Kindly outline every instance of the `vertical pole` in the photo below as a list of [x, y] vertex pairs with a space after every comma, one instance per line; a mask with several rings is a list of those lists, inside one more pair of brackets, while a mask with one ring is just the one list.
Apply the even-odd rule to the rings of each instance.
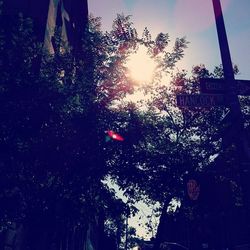
[[224, 76], [226, 80], [232, 80], [234, 79], [234, 75], [232, 63], [230, 53], [227, 37], [225, 28], [224, 21], [220, 0], [213, 0], [213, 5], [215, 18], [217, 31], [220, 49], [221, 56], [224, 73]]
[[230, 112], [231, 114], [234, 132], [240, 139], [237, 143], [238, 152], [244, 152], [249, 162], [250, 158], [249, 146], [245, 135], [243, 119], [240, 105], [239, 100], [237, 94], [237, 87], [236, 82], [234, 78], [234, 73], [230, 53], [226, 32], [223, 15], [220, 0], [212, 0], [216, 24], [218, 38], [221, 56], [222, 62], [225, 81], [226, 81], [227, 99], [229, 103]]
[[126, 229], [125, 234], [125, 250], [128, 250], [128, 213], [126, 213], [126, 227], [125, 231]]
[[236, 84], [234, 80], [234, 73], [230, 53], [228, 42], [226, 32], [223, 15], [220, 0], [211, 0], [213, 1], [213, 5], [216, 24], [218, 38], [223, 68], [224, 76], [227, 86], [226, 85], [227, 91], [228, 96], [229, 94], [229, 100], [230, 110], [232, 114], [237, 116], [238, 118], [241, 117], [241, 113], [240, 106], [236, 91]]
[[[227, 97], [228, 99], [233, 129], [234, 134], [235, 134], [234, 138], [239, 156], [239, 158], [244, 157], [246, 161], [250, 162], [250, 156], [249, 143], [247, 139], [246, 133], [244, 129], [244, 124], [240, 105], [239, 100], [237, 94], [237, 89], [236, 82], [234, 79], [234, 73], [230, 53], [226, 32], [223, 16], [220, 0], [212, 0], [213, 4], [215, 18], [219, 44], [223, 68], [224, 76], [226, 83]], [[233, 247], [231, 228], [227, 228], [228, 236], [228, 241], [229, 247]], [[249, 191], [247, 191], [245, 185], [244, 190], [244, 196], [248, 195]], [[245, 200], [244, 204], [247, 210], [249, 209], [248, 205]], [[244, 171], [240, 165], [240, 175], [242, 175], [242, 171]], [[246, 200], [246, 196], [242, 198]], [[249, 214], [249, 211], [246, 213]]]

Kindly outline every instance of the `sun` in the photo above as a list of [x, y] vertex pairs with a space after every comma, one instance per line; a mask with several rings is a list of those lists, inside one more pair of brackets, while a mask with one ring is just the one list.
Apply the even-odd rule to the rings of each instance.
[[137, 52], [131, 55], [130, 56], [126, 65], [129, 70], [130, 75], [132, 79], [139, 83], [148, 83], [152, 81], [156, 67], [156, 62], [147, 54], [147, 50], [145, 46], [140, 46]]

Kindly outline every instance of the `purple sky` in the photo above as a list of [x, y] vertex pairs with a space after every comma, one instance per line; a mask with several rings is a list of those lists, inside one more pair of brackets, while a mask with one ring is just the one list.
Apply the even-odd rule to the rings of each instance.
[[[89, 0], [89, 10], [93, 15], [102, 17], [103, 30], [110, 30], [113, 20], [118, 12], [127, 15], [132, 15], [132, 20], [140, 34], [145, 26], [149, 28], [153, 36], [160, 32], [165, 32], [169, 34], [172, 41], [177, 37], [186, 36], [190, 42], [189, 47], [186, 51], [184, 60], [178, 64], [178, 68], [184, 68], [190, 70], [192, 66], [202, 63], [210, 69], [221, 63], [212, 6], [212, 0], [120, 0]], [[250, 20], [249, 16], [250, 10], [250, 0], [221, 0], [223, 8], [225, 23], [227, 31], [231, 55], [233, 62], [239, 66], [241, 74], [236, 78], [243, 79], [250, 79]]]

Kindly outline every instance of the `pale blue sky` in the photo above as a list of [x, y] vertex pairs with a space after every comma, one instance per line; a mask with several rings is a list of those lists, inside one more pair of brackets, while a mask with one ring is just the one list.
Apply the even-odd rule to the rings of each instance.
[[[202, 63], [210, 69], [221, 63], [212, 6], [212, 0], [100, 0], [89, 0], [89, 11], [96, 16], [102, 17], [103, 29], [107, 31], [111, 29], [112, 22], [117, 13], [123, 13], [127, 15], [132, 15], [132, 20], [140, 33], [146, 25], [153, 35], [159, 32], [168, 32], [173, 41], [177, 37], [186, 36], [190, 42], [189, 47], [186, 51], [185, 57], [178, 66], [180, 68], [185, 68], [189, 70], [195, 65]], [[241, 74], [236, 78], [243, 79], [250, 79], [250, 0], [221, 0], [223, 8], [225, 21], [231, 53], [232, 61], [239, 66]]]

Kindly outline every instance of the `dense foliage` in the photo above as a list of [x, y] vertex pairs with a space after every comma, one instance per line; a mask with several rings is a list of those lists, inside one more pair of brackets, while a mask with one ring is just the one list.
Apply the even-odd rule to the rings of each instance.
[[[214, 157], [225, 151], [233, 150], [232, 140], [225, 147], [224, 125], [220, 121], [228, 113], [228, 108], [177, 108], [174, 97], [179, 93], [199, 93], [199, 77], [223, 77], [221, 67], [216, 67], [212, 74], [202, 65], [194, 67], [190, 77], [185, 70], [173, 73], [174, 65], [183, 57], [187, 42], [184, 38], [176, 39], [173, 48], [169, 50], [170, 39], [168, 34], [160, 33], [154, 41], [146, 28], [140, 38], [129, 16], [118, 15], [110, 32], [102, 32], [99, 18], [90, 17], [89, 30], [85, 31], [82, 43], [82, 56], [76, 58], [71, 48], [61, 42], [60, 35], [60, 27], [56, 28], [53, 54], [48, 54], [41, 44], [37, 43], [32, 30], [32, 21], [20, 15], [11, 25], [1, 25], [0, 36], [0, 157], [0, 166], [1, 204], [0, 217], [2, 230], [10, 222], [20, 222], [51, 228], [52, 240], [68, 233], [58, 228], [82, 228], [98, 219], [103, 222], [103, 229], [108, 237], [118, 239], [125, 234], [124, 218], [130, 213], [134, 214], [132, 203], [143, 199], [148, 202], [159, 202], [166, 205], [174, 196], [184, 200], [185, 192], [183, 185], [185, 176], [188, 172], [206, 170]], [[129, 75], [125, 64], [131, 54], [136, 52], [140, 46], [146, 46], [149, 54], [157, 63], [154, 80], [150, 85], [140, 87]], [[137, 90], [149, 98], [141, 102], [126, 101], [125, 97]], [[249, 98], [241, 98], [245, 124], [249, 129]], [[122, 142], [105, 139], [107, 130], [112, 130], [119, 133], [126, 139]], [[115, 191], [110, 187], [112, 182], [118, 185], [128, 200], [127, 205], [116, 197]], [[235, 160], [224, 153], [224, 157], [233, 165]], [[168, 84], [162, 84], [161, 79], [169, 75]], [[0, 22], [4, 23], [3, 15], [0, 15]]]
[[[165, 34], [159, 34], [154, 42], [146, 28], [141, 39], [138, 35], [129, 17], [118, 15], [114, 22], [112, 31], [103, 33], [100, 28], [100, 20], [92, 17], [82, 45], [84, 56], [77, 61], [71, 49], [63, 46], [60, 37], [60, 27], [55, 31], [54, 54], [48, 54], [33, 35], [31, 20], [25, 18], [20, 14], [18, 19], [11, 20], [11, 25], [6, 24], [6, 16], [0, 15], [2, 25], [0, 32], [0, 113], [1, 117], [0, 128], [0, 140], [1, 156], [0, 160], [1, 182], [1, 228], [4, 229], [10, 222], [23, 223], [31, 229], [38, 228], [42, 234], [43, 227], [50, 228], [47, 233], [52, 235], [50, 241], [41, 244], [56, 242], [56, 237], [66, 237], [66, 228], [86, 228], [87, 223], [94, 223], [96, 216], [106, 219], [106, 231], [110, 235], [109, 224], [115, 221], [113, 232], [121, 233], [124, 227], [119, 224], [127, 213], [126, 206], [115, 195], [114, 191], [108, 187], [105, 181], [108, 177], [119, 177], [118, 182], [128, 195], [133, 198], [129, 190], [136, 187], [143, 171], [137, 176], [131, 175], [139, 164], [138, 158], [134, 158], [134, 147], [139, 145], [137, 124], [143, 121], [132, 108], [120, 110], [112, 108], [115, 101], [119, 100], [134, 89], [133, 81], [129, 77], [124, 65], [129, 55], [137, 50], [139, 45], [146, 46], [151, 54], [156, 58], [162, 55], [161, 63], [158, 68], [164, 70], [172, 67], [183, 55], [183, 50], [186, 46], [186, 39], [177, 39], [172, 52], [165, 52], [169, 37]], [[123, 133], [126, 143], [105, 142], [105, 132], [108, 128]], [[36, 237], [31, 233], [30, 237], [35, 245], [39, 244]], [[150, 132], [150, 125], [145, 122], [145, 129]], [[140, 185], [140, 191], [145, 188]], [[141, 158], [145, 156], [137, 154]]]

